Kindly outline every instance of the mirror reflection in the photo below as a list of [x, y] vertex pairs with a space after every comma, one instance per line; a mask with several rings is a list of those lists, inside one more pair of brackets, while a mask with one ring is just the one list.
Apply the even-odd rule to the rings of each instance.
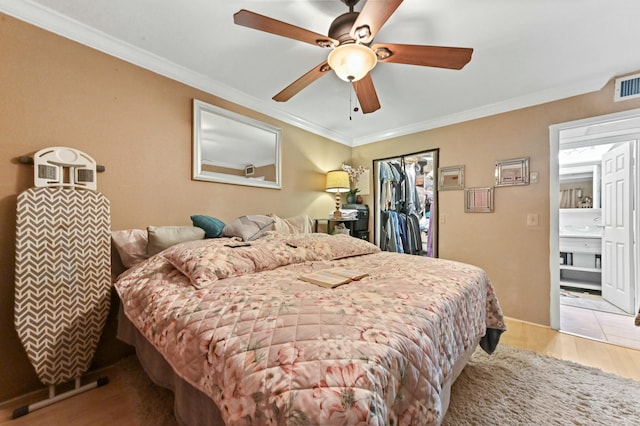
[[560, 208], [601, 208], [601, 177], [603, 156], [613, 148], [616, 144], [589, 141], [588, 143], [577, 147], [564, 148], [559, 151], [559, 160]]
[[193, 102], [193, 179], [200, 180], [280, 189], [280, 147], [281, 129], [197, 100]]

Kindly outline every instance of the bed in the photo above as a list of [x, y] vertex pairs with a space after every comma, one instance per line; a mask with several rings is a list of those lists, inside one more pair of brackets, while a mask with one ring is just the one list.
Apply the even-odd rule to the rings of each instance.
[[[380, 425], [439, 425], [448, 407], [451, 385], [479, 343], [486, 352], [492, 352], [505, 328], [499, 303], [487, 275], [480, 268], [458, 262], [380, 251], [374, 244], [346, 235], [290, 234], [268, 231], [244, 246], [238, 246], [239, 238], [210, 238], [173, 245], [126, 270], [114, 284], [122, 303], [118, 337], [136, 347], [137, 354], [147, 373], [158, 383], [173, 389], [176, 397], [175, 414], [181, 424]], [[330, 289], [300, 280], [301, 275], [337, 267], [366, 272], [365, 278]]]

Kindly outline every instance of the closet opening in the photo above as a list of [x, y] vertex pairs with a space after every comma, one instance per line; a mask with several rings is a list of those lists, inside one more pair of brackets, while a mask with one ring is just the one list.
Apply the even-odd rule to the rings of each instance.
[[414, 153], [373, 160], [374, 202], [374, 243], [383, 250], [430, 257], [438, 257], [438, 223], [437, 210], [438, 203], [437, 192], [438, 148]]

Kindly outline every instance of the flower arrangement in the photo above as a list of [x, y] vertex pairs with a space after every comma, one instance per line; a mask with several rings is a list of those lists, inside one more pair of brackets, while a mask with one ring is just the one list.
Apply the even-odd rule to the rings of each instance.
[[355, 168], [346, 164], [342, 164], [342, 169], [348, 173], [350, 181], [356, 185], [360, 177], [365, 171], [364, 167], [362, 166], [355, 167]]
[[348, 173], [352, 188], [348, 193], [355, 194], [360, 190], [357, 187], [360, 176], [365, 172], [365, 168], [362, 166], [352, 167], [343, 163], [342, 169]]

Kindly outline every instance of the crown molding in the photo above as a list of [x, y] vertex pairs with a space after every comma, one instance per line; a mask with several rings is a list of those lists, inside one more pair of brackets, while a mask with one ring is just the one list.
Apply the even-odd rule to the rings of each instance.
[[355, 138], [352, 142], [352, 146], [358, 146], [407, 135], [463, 122], [499, 114], [546, 103], [601, 90], [610, 80], [614, 76], [608, 75], [601, 75], [570, 85], [557, 87], [533, 93], [480, 107], [433, 119], [394, 129], [387, 132], [374, 134], [359, 138]]

